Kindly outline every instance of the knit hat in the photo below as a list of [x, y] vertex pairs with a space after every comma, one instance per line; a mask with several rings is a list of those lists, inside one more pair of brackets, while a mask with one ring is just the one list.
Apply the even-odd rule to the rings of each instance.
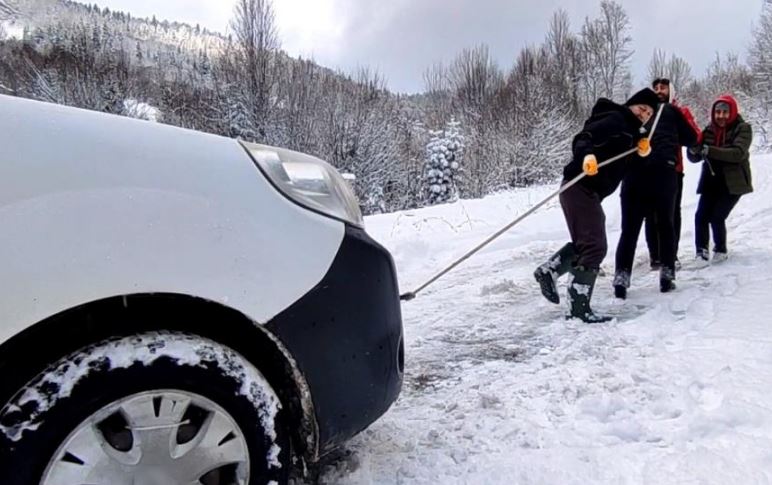
[[625, 106], [642, 105], [647, 105], [656, 110], [660, 102], [658, 96], [652, 89], [648, 88], [644, 88], [629, 98], [625, 104]]

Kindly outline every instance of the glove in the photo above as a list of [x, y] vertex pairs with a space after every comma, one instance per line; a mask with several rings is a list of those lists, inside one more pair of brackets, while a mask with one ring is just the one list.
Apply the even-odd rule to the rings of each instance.
[[639, 140], [637, 145], [638, 155], [643, 158], [647, 157], [651, 154], [652, 150], [650, 140], [647, 136]]
[[598, 174], [598, 164], [597, 160], [595, 156], [591, 154], [585, 156], [582, 167], [584, 174], [588, 176], [594, 176]]
[[707, 144], [703, 144], [701, 148], [699, 153], [703, 158], [707, 158], [709, 154], [710, 148]]

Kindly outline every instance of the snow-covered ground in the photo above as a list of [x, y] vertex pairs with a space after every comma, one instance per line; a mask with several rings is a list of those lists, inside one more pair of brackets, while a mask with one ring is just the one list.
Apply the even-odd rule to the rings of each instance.
[[[23, 26], [13, 22], [0, 22], [0, 33], [3, 33], [5, 39], [14, 39], [19, 40], [23, 38]], [[0, 35], [0, 39], [4, 38]]]
[[[772, 157], [756, 156], [752, 159], [756, 192], [743, 198], [729, 221], [729, 261], [699, 270], [693, 263], [693, 217], [697, 201], [695, 190], [699, 167], [688, 166], [683, 212], [684, 228], [680, 255], [685, 268], [678, 276], [678, 291], [660, 295], [655, 274], [650, 272], [642, 236], [629, 300], [616, 302], [612, 295], [613, 251], [619, 236], [620, 212], [616, 194], [605, 201], [611, 251], [604, 266], [609, 276], [599, 279], [594, 305], [597, 310], [620, 315], [614, 323], [591, 326], [563, 319], [564, 308], [552, 305], [542, 298], [532, 276], [533, 268], [568, 240], [558, 202], [550, 204], [403, 307], [407, 366], [404, 393], [388, 414], [349, 444], [343, 455], [323, 470], [321, 483], [360, 484], [772, 484]], [[403, 291], [409, 291], [555, 189], [548, 186], [432, 208], [368, 218], [367, 230], [393, 252]]]

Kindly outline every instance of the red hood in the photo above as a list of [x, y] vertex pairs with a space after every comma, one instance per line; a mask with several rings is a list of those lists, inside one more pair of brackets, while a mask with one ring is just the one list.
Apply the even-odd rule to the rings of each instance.
[[715, 107], [718, 103], [724, 102], [728, 104], [730, 108], [730, 116], [727, 122], [727, 125], [730, 125], [736, 121], [739, 115], [739, 111], [738, 104], [736, 100], [732, 95], [728, 94], [724, 94], [716, 99], [711, 108], [711, 122], [715, 125], [714, 113]]

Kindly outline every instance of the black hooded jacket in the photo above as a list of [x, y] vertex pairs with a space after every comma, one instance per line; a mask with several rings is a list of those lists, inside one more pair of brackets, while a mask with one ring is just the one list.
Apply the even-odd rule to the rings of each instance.
[[[628, 107], [615, 103], [607, 98], [600, 98], [593, 108], [591, 116], [585, 123], [581, 132], [575, 136], [572, 146], [573, 159], [564, 169], [564, 181], [569, 181], [582, 173], [582, 167], [585, 156], [589, 154], [594, 154], [600, 163], [606, 160], [634, 147], [639, 139], [645, 135], [641, 131], [641, 123]], [[601, 200], [615, 191], [623, 178], [632, 155], [599, 169], [598, 175], [584, 177], [579, 183], [598, 194]]]
[[[651, 141], [652, 153], [642, 161], [641, 167], [656, 165], [669, 166], [675, 171], [682, 146], [690, 147], [698, 143], [699, 132], [692, 127], [677, 108], [668, 103], [664, 105], [656, 131]], [[651, 130], [655, 116], [646, 125], [647, 130]]]

